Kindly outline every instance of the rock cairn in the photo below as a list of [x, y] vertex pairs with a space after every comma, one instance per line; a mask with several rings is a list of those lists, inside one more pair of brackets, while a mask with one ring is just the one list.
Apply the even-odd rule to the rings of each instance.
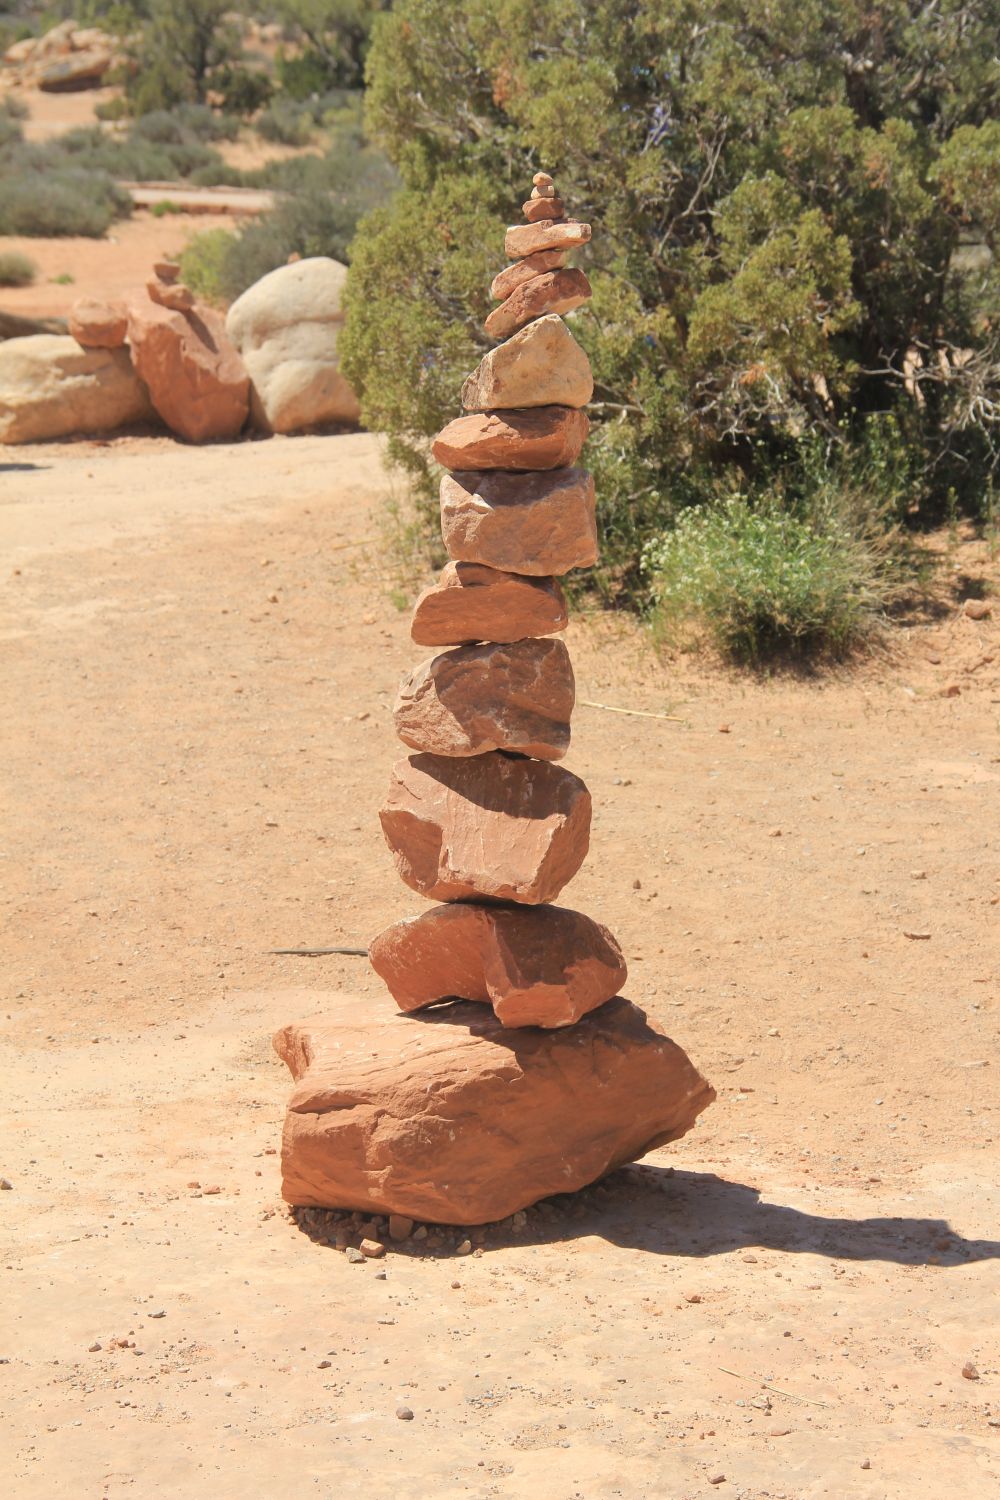
[[282, 1139], [283, 1195], [293, 1205], [371, 1210], [464, 1225], [502, 1219], [552, 1193], [568, 1193], [686, 1133], [715, 1094], [682, 1051], [621, 994], [627, 967], [613, 935], [587, 915], [552, 904], [587, 856], [592, 800], [582, 780], [558, 764], [568, 749], [575, 687], [568, 651], [558, 637], [568, 620], [558, 576], [597, 561], [594, 481], [576, 463], [589, 428], [584, 408], [594, 389], [588, 359], [561, 318], [591, 295], [586, 275], [565, 265], [568, 253], [590, 241], [590, 226], [567, 218], [551, 177], [538, 172], [523, 224], [506, 231], [509, 264], [491, 283], [496, 307], [484, 326], [500, 343], [485, 356], [461, 389], [465, 414], [447, 425], [432, 448], [447, 473], [441, 483], [441, 526], [451, 561], [415, 605], [411, 634], [418, 645], [444, 648], [405, 677], [394, 710], [396, 732], [412, 753], [395, 764], [380, 823], [404, 883], [438, 904], [383, 931], [369, 945], [370, 960], [404, 1013], [426, 1011], [421, 1026], [385, 1019], [356, 997], [324, 996], [324, 1020], [284, 1027], [273, 1040], [296, 1080]]
[[402, 1010], [413, 1011], [452, 996], [489, 1003], [504, 1026], [565, 1027], [618, 994], [628, 974], [621, 950], [607, 929], [583, 914], [552, 905], [587, 856], [591, 816], [591, 797], [581, 779], [557, 764], [569, 749], [575, 686], [569, 655], [558, 635], [569, 621], [557, 575], [594, 564], [597, 557], [594, 480], [576, 463], [590, 426], [583, 409], [594, 391], [589, 360], [561, 317], [584, 303], [592, 292], [583, 271], [565, 267], [568, 253], [589, 241], [591, 226], [567, 218], [550, 174], [538, 172], [524, 213], [528, 223], [508, 229], [505, 248], [512, 261], [491, 283], [498, 306], [485, 321], [487, 334], [505, 340], [484, 356], [461, 390], [465, 414], [448, 424], [432, 446], [436, 460], [451, 471], [441, 483], [442, 530], [451, 562], [416, 602], [411, 634], [420, 645], [448, 647], [416, 667], [403, 682], [393, 711], [398, 736], [415, 753], [396, 763], [380, 820], [399, 874], [409, 886], [443, 905], [393, 925], [371, 942], [370, 959]]

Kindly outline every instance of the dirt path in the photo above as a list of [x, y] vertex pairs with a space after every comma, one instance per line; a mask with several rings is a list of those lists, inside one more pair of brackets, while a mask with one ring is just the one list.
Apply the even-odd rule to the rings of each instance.
[[[276, 1025], [323, 1009], [322, 991], [350, 988], [390, 1004], [362, 960], [271, 958], [269, 948], [357, 942], [421, 903], [394, 878], [374, 818], [395, 746], [388, 710], [401, 668], [416, 657], [377, 530], [383, 482], [375, 441], [360, 435], [189, 449], [164, 439], [5, 450], [0, 458], [0, 540], [4, 561], [6, 1008], [0, 1209], [5, 1466], [18, 1499], [128, 1495], [186, 1500], [319, 1496], [681, 1500], [713, 1494], [756, 1500], [872, 1500], [995, 1493], [999, 1481], [997, 1153], [1000, 629], [950, 610], [861, 671], [816, 682], [755, 682], [651, 658], [633, 627], [577, 622], [570, 631], [581, 699], [681, 715], [681, 725], [578, 707], [570, 765], [590, 783], [596, 811], [591, 857], [567, 895], [616, 931], [632, 965], [629, 992], [686, 1047], [720, 1093], [692, 1135], [569, 1206], [533, 1212], [520, 1234], [475, 1236], [472, 1256], [409, 1247], [358, 1267], [296, 1225], [280, 1207], [276, 1154], [288, 1078], [268, 1048]], [[972, 544], [952, 558], [956, 586], [988, 565]]]

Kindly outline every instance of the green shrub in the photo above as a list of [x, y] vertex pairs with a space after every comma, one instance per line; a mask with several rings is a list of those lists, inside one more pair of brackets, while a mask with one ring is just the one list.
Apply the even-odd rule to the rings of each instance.
[[215, 228], [196, 235], [188, 243], [181, 255], [181, 278], [200, 299], [215, 303], [222, 303], [228, 300], [228, 285], [226, 277], [227, 258], [238, 236], [227, 230]]
[[292, 100], [304, 101], [313, 96], [325, 93], [339, 82], [337, 71], [328, 58], [312, 47], [292, 56], [279, 52], [276, 61], [277, 78], [282, 93]]
[[22, 141], [23, 133], [17, 120], [6, 114], [0, 113], [0, 150]]
[[115, 218], [131, 213], [131, 198], [106, 175], [62, 169], [36, 178], [11, 178], [0, 182], [0, 233], [38, 237], [80, 236], [101, 237]]
[[[578, 257], [593, 286], [593, 299], [571, 322], [590, 357], [596, 384], [586, 459], [598, 482], [604, 555], [596, 580], [608, 597], [643, 600], [642, 549], [689, 507], [737, 489], [766, 494], [784, 466], [807, 484], [806, 448], [819, 439], [836, 467], [861, 462], [873, 413], [892, 418], [914, 453], [908, 505], [913, 521], [934, 521], [952, 490], [973, 510], [1000, 461], [1000, 235], [999, 74], [995, 66], [996, 7], [919, 9], [899, 1], [866, 10], [814, 0], [709, 0], [697, 7], [611, 0], [564, 0], [539, 8], [508, 0], [457, 7], [445, 0], [398, 0], [375, 24], [368, 64], [367, 127], [403, 175], [403, 188], [389, 208], [365, 218], [354, 247], [342, 357], [369, 426], [390, 436], [392, 452], [430, 498], [436, 481], [429, 440], [456, 411], [460, 381], [490, 345], [481, 330], [490, 278], [501, 265], [503, 235], [539, 166], [554, 172], [570, 212], [593, 224], [593, 240]], [[954, 253], [968, 239], [984, 250], [972, 275]]]
[[10, 251], [6, 252], [0, 251], [0, 287], [19, 287], [31, 284], [37, 275], [37, 267], [28, 257], [18, 252]]
[[94, 113], [97, 119], [110, 123], [117, 123], [129, 117], [130, 111], [127, 99], [123, 96], [116, 96], [110, 99], [99, 101], [94, 107]]
[[278, 96], [257, 120], [255, 128], [262, 138], [270, 142], [292, 146], [306, 146], [315, 135], [316, 123], [313, 113], [307, 104]]
[[268, 104], [274, 92], [274, 87], [267, 74], [237, 65], [228, 65], [219, 70], [213, 77], [213, 90], [221, 99], [223, 108], [235, 115], [243, 117], [252, 115]]
[[703, 629], [722, 652], [741, 662], [755, 662], [774, 651], [840, 653], [864, 640], [899, 589], [904, 570], [894, 534], [863, 523], [856, 497], [848, 495], [817, 506], [806, 516], [786, 508], [781, 501], [764, 500], [755, 504], [742, 494], [682, 511], [671, 531], [646, 541], [641, 564], [649, 579], [654, 629], [660, 640], [679, 646]]
[[0, 116], [5, 117], [9, 120], [24, 121], [30, 117], [30, 109], [26, 102], [15, 94], [7, 92], [0, 96]]

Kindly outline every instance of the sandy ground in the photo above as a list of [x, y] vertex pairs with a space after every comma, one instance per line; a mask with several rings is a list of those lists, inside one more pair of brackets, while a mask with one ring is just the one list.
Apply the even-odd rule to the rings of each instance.
[[471, 1256], [411, 1243], [356, 1266], [281, 1208], [276, 1150], [289, 1079], [268, 1046], [278, 1024], [323, 1011], [323, 991], [352, 989], [391, 1004], [362, 959], [270, 957], [270, 948], [357, 943], [422, 902], [394, 879], [375, 816], [396, 747], [388, 711], [400, 670], [417, 657], [378, 528], [384, 482], [375, 441], [362, 435], [189, 449], [160, 438], [4, 450], [0, 465], [4, 599], [6, 1007], [0, 1209], [5, 1492], [21, 1497], [302, 1497], [688, 1500], [712, 1494], [755, 1500], [890, 1500], [999, 1492], [997, 1077], [1000, 629], [962, 617], [956, 602], [990, 567], [981, 544], [955, 545], [934, 610], [863, 667], [815, 680], [752, 681], [685, 661], [657, 663], [634, 627], [580, 620], [569, 631], [582, 700], [680, 716], [680, 724], [578, 706], [570, 764], [592, 787], [596, 812], [591, 856], [567, 897], [613, 927], [631, 961], [629, 993], [685, 1047], [720, 1092], [692, 1135], [568, 1205], [543, 1205], [520, 1232], [474, 1234]]

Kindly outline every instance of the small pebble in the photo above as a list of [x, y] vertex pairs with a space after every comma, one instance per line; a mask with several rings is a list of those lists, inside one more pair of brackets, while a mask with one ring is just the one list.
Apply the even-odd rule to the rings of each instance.
[[869, 1459], [866, 1459], [862, 1461], [860, 1466], [862, 1470], [869, 1470], [871, 1467], [871, 1463]]
[[360, 1250], [362, 1257], [367, 1258], [379, 1258], [385, 1254], [385, 1246], [382, 1242], [372, 1239], [366, 1238], [361, 1241]]
[[396, 1416], [399, 1420], [406, 1421], [413, 1421], [414, 1415], [412, 1409], [404, 1405], [396, 1407]]
[[88, 1352], [100, 1352], [102, 1347], [100, 1342], [95, 1341], [88, 1347]]
[[725, 1482], [725, 1474], [717, 1474], [709, 1478], [708, 1482], [713, 1485], [718, 1485]]
[[0, 1190], [7, 1191], [12, 1190], [12, 1184], [10, 1180], [4, 1177], [0, 1178]]
[[971, 1381], [977, 1381], [980, 1377], [977, 1368], [970, 1362], [966, 1362], [962, 1369], [961, 1373], [964, 1378]]
[[318, 1363], [317, 1368], [322, 1370], [330, 1368], [332, 1362], [328, 1359], [324, 1359]]
[[352, 1263], [364, 1263], [366, 1258], [359, 1249], [352, 1246], [347, 1246], [345, 1252], [347, 1260]]
[[146, 1315], [152, 1319], [160, 1319], [165, 1318], [166, 1315], [165, 1310], [157, 1310]]
[[456, 1248], [455, 1254], [463, 1256], [470, 1254], [472, 1250], [471, 1240], [465, 1239]]
[[982, 620], [989, 617], [992, 611], [990, 603], [985, 600], [970, 598], [965, 601], [964, 608], [964, 614], [974, 620]]

